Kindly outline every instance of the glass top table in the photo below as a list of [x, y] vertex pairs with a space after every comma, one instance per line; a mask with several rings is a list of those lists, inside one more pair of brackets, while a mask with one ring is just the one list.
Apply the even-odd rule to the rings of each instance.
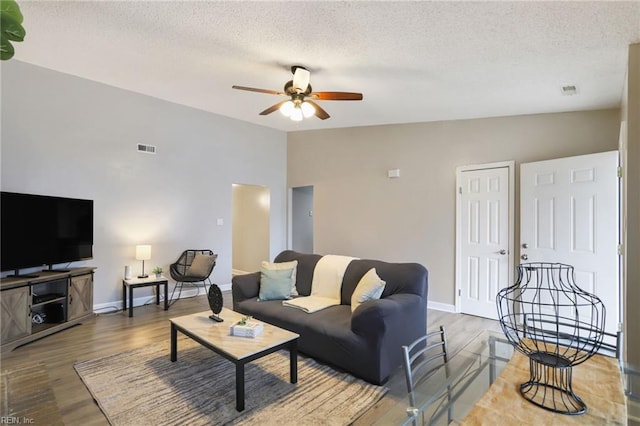
[[[456, 353], [449, 354], [449, 360], [425, 380], [416, 386], [414, 393], [416, 403], [413, 407], [409, 405], [408, 395], [394, 403], [376, 423], [380, 425], [444, 425], [459, 424], [488, 390], [513, 357], [514, 351], [513, 347], [506, 339], [502, 333], [483, 331]], [[638, 370], [622, 363], [621, 371], [627, 390], [634, 377], [638, 380]], [[627, 391], [627, 403], [633, 403], [634, 396]]]

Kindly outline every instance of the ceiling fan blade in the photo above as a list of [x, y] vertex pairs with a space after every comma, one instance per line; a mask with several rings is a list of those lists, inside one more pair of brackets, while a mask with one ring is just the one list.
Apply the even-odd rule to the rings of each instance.
[[275, 104], [261, 112], [260, 113], [259, 115], [267, 115], [279, 109], [284, 103], [288, 102], [288, 100], [284, 100]]
[[310, 82], [310, 72], [306, 69], [302, 67], [296, 67], [295, 70], [293, 80], [293, 85], [294, 89], [298, 90], [301, 92], [305, 92]]
[[308, 96], [316, 100], [362, 100], [364, 96], [360, 93], [344, 92], [313, 92]]
[[315, 115], [319, 118], [323, 120], [330, 118], [330, 115], [322, 108], [316, 103], [308, 99], [304, 101], [312, 105], [315, 109]]
[[278, 95], [282, 95], [286, 96], [286, 94], [282, 92], [273, 90], [255, 88], [242, 86], [233, 85], [232, 88], [235, 89], [248, 91], [262, 93]]

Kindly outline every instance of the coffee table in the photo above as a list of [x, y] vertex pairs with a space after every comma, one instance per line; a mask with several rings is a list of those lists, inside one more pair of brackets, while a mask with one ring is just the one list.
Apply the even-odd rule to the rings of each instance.
[[297, 340], [300, 335], [264, 322], [263, 332], [255, 338], [239, 337], [230, 335], [230, 326], [241, 319], [243, 315], [223, 307], [219, 315], [225, 321], [220, 323], [209, 319], [210, 311], [202, 312], [170, 319], [171, 325], [171, 351], [170, 358], [173, 363], [177, 360], [177, 332], [179, 331], [204, 346], [234, 363], [236, 368], [236, 408], [239, 412], [245, 409], [245, 401], [244, 388], [245, 364], [282, 349], [288, 349], [290, 354], [290, 383], [297, 384]]

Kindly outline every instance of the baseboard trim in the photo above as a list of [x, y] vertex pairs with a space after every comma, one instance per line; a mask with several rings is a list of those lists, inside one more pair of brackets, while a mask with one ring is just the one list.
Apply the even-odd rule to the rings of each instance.
[[[93, 309], [94, 313], [98, 314], [103, 313], [110, 313], [122, 310], [124, 300], [120, 299], [110, 302], [94, 304]], [[155, 295], [145, 295], [147, 296], [134, 297], [133, 304], [134, 307], [142, 306], [151, 303], [155, 303]], [[204, 290], [201, 286], [196, 288], [183, 289], [181, 298], [194, 297], [198, 295], [206, 295]], [[218, 284], [218, 287], [223, 291], [231, 291], [231, 283], [227, 283], [223, 284]], [[168, 292], [170, 298], [173, 287], [170, 283]], [[164, 295], [162, 292], [160, 299], [162, 304], [164, 299]], [[155, 287], [151, 288], [155, 291]]]
[[428, 301], [427, 308], [445, 312], [456, 313], [455, 306], [455, 305], [448, 304], [437, 302], [432, 301]]

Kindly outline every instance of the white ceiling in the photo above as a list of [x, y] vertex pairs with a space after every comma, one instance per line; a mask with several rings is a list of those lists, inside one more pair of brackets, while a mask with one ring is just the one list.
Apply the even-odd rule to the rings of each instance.
[[[328, 2], [130, 1], [20, 1], [27, 37], [23, 43], [16, 43], [15, 59], [234, 118], [287, 131], [609, 108], [620, 106], [627, 61], [628, 44], [640, 41], [640, 2]], [[291, 78], [290, 65], [302, 64], [311, 70], [311, 83], [315, 91], [351, 91], [364, 93], [363, 102], [320, 101], [332, 118], [323, 121], [313, 117], [297, 124], [276, 113], [259, 117], [258, 112], [281, 100], [278, 96], [232, 90], [233, 84], [278, 90]], [[578, 95], [562, 96], [562, 85], [577, 85]]]

